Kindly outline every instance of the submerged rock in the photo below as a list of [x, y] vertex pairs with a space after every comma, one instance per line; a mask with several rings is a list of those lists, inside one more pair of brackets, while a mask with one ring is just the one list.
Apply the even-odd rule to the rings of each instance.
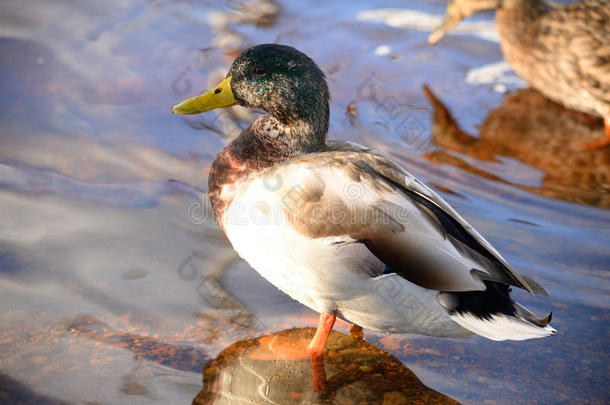
[[414, 373], [404, 366], [398, 359], [361, 339], [357, 339], [338, 332], [331, 332], [325, 354], [325, 366], [327, 378], [327, 391], [322, 394], [315, 393], [312, 384], [311, 365], [307, 356], [306, 346], [316, 330], [312, 328], [288, 329], [278, 333], [236, 343], [226, 349], [214, 360], [206, 364], [203, 369], [204, 388], [194, 400], [192, 404], [232, 404], [237, 403], [278, 404], [457, 404], [454, 400], [425, 386]]

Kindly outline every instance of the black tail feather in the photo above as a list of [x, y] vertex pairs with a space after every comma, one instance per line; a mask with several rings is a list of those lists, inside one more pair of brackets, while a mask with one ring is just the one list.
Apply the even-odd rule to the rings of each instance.
[[533, 313], [523, 306], [516, 302], [513, 302], [516, 312], [517, 316], [521, 319], [527, 322], [535, 325], [540, 327], [544, 327], [548, 325], [551, 321], [552, 317], [552, 312], [549, 312], [545, 317], [541, 318], [536, 317]]
[[538, 317], [528, 309], [513, 300], [510, 296], [511, 288], [507, 285], [493, 281], [483, 280], [487, 290], [481, 291], [455, 292], [441, 292], [438, 298], [439, 302], [447, 309], [450, 314], [461, 314], [468, 313], [476, 316], [482, 319], [490, 319], [493, 315], [497, 315], [501, 314], [515, 317], [536, 326], [543, 327], [547, 326], [550, 322], [552, 317], [552, 312], [542, 318]]
[[488, 319], [494, 314], [505, 314], [510, 316], [514, 316], [518, 313], [510, 296], [510, 289], [508, 285], [492, 281], [483, 280], [487, 290], [479, 291], [455, 292], [440, 292], [438, 300], [450, 313], [470, 313], [484, 319]]

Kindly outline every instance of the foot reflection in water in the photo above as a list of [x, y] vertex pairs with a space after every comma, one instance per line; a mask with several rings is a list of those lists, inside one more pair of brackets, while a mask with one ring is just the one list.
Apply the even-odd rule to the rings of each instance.
[[479, 136], [473, 136], [461, 130], [449, 111], [428, 87], [424, 87], [424, 91], [434, 107], [432, 127], [433, 142], [440, 147], [483, 161], [498, 161], [503, 157], [514, 158], [544, 173], [539, 185], [527, 185], [515, 180], [506, 179], [504, 172], [495, 174], [474, 166], [456, 155], [441, 150], [425, 155], [428, 159], [440, 163], [447, 163], [483, 177], [520, 188], [547, 197], [610, 209], [610, 146], [592, 150], [582, 150], [582, 145], [599, 138], [603, 138], [604, 130], [603, 120], [586, 114], [569, 110], [549, 100], [533, 89], [521, 90], [506, 96], [503, 105], [490, 112], [480, 128]]
[[220, 353], [216, 359], [206, 364], [203, 369], [204, 389], [193, 399], [193, 404], [239, 404], [243, 403], [276, 404], [322, 403], [329, 404], [399, 404], [423, 403], [457, 404], [452, 399], [423, 385], [417, 377], [396, 358], [359, 338], [332, 331], [329, 336], [324, 361], [326, 373], [326, 391], [323, 395], [314, 392], [312, 382], [312, 369], [307, 352], [307, 347], [315, 331], [313, 327], [286, 330], [273, 334], [253, 339], [237, 342]]

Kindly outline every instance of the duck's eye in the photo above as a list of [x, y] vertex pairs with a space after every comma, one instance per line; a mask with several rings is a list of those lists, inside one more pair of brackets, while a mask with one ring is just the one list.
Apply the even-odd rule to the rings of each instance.
[[222, 91], [221, 88], [217, 88], [216, 90], [215, 88], [214, 94], [218, 94]]
[[264, 75], [266, 72], [266, 68], [263, 66], [256, 66], [254, 69], [254, 74], [257, 75]]

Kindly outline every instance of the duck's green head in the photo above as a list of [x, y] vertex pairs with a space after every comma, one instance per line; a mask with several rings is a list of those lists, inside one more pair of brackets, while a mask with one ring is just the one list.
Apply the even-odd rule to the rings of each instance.
[[480, 11], [493, 10], [502, 7], [503, 0], [451, 0], [448, 4], [444, 20], [438, 28], [429, 36], [428, 40], [430, 44], [434, 44], [442, 38], [462, 20]]
[[274, 44], [265, 44], [252, 47], [242, 52], [234, 61], [224, 81], [204, 94], [182, 101], [172, 107], [172, 112], [180, 114], [196, 114], [236, 104], [263, 109], [272, 115], [282, 123], [288, 125], [301, 121], [309, 123], [322, 120], [328, 126], [328, 103], [329, 93], [323, 72], [319, 68], [308, 56], [292, 47]]

